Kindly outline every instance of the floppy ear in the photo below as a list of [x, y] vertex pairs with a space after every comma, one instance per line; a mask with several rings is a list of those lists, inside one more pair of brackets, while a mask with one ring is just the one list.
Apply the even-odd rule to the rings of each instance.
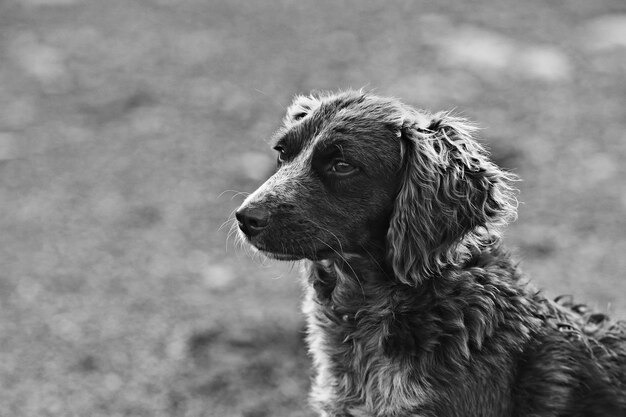
[[503, 171], [489, 160], [486, 150], [471, 136], [476, 129], [464, 119], [453, 117], [446, 113], [435, 114], [426, 129], [424, 123], [412, 116], [403, 122], [400, 137], [403, 149], [403, 168], [400, 187], [395, 203], [387, 235], [388, 257], [397, 277], [406, 284], [417, 285], [424, 279], [439, 274], [444, 267], [457, 264], [472, 251], [490, 243], [497, 236], [497, 229], [516, 214], [516, 200], [509, 182], [516, 177]]

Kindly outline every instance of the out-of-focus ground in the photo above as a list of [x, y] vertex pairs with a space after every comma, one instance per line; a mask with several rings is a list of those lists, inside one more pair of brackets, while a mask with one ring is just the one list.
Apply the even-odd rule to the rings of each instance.
[[220, 228], [243, 198], [234, 191], [252, 191], [273, 170], [274, 156], [266, 143], [294, 94], [315, 89], [366, 87], [431, 110], [452, 109], [478, 122], [498, 162], [522, 176], [520, 218], [507, 231], [507, 242], [516, 249], [525, 271], [550, 295], [567, 293], [602, 310], [626, 317], [626, 5], [623, 0], [525, 1], [279, 1], [135, 0], [0, 0], [0, 384], [0, 416], [311, 416], [305, 404], [310, 372], [302, 338], [298, 268], [250, 257], [227, 240], [229, 225]]

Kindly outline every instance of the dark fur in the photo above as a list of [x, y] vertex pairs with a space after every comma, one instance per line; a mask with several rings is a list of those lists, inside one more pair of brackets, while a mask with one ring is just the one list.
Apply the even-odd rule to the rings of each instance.
[[622, 323], [611, 323], [605, 315], [591, 314], [567, 299], [550, 302], [524, 284], [517, 266], [500, 246], [499, 228], [514, 216], [516, 206], [510, 183], [514, 178], [490, 162], [484, 149], [472, 138], [473, 128], [466, 121], [444, 113], [432, 114], [417, 111], [395, 100], [353, 91], [296, 98], [274, 140], [281, 155], [277, 172], [242, 204], [237, 214], [244, 236], [257, 248], [272, 257], [289, 260], [306, 259], [306, 298], [303, 306], [308, 322], [308, 340], [316, 371], [311, 397], [312, 403], [322, 416], [517, 416], [626, 416], [626, 337]]

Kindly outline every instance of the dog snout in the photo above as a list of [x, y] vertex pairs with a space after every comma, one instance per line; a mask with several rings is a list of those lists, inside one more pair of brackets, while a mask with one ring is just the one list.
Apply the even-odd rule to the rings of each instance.
[[269, 225], [270, 215], [269, 210], [259, 207], [248, 207], [250, 206], [238, 209], [235, 215], [239, 223], [239, 228], [249, 237], [254, 237], [260, 233]]

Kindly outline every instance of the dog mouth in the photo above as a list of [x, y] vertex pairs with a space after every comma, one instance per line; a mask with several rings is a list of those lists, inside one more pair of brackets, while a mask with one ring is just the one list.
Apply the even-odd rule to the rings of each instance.
[[265, 251], [261, 251], [267, 256], [273, 259], [281, 261], [297, 261], [303, 259], [304, 257], [296, 255], [291, 254], [279, 253]]
[[273, 249], [267, 247], [258, 241], [257, 243], [251, 243], [254, 247], [269, 258], [281, 261], [298, 261], [307, 257], [305, 255], [293, 253], [289, 252], [284, 249], [281, 251], [277, 251]]
[[269, 258], [281, 261], [297, 261], [305, 259], [316, 261], [331, 258], [336, 255], [336, 252], [328, 249], [322, 249], [313, 251], [310, 253], [298, 253], [289, 251], [288, 248], [282, 248], [278, 252], [275, 248], [271, 248], [259, 242], [251, 243], [258, 250]]
[[241, 231], [240, 235], [246, 242], [264, 255], [271, 259], [282, 261], [297, 261], [305, 259], [316, 261], [332, 258], [337, 256], [339, 252], [328, 245], [324, 247], [320, 247], [295, 240], [288, 241], [272, 240], [268, 240], [260, 236], [250, 236]]
[[257, 247], [260, 251], [270, 258], [281, 261], [296, 261], [300, 260], [307, 259], [314, 261], [318, 261], [322, 260], [331, 259], [338, 256], [335, 252], [328, 250], [322, 250], [318, 251], [313, 254], [297, 254], [282, 252], [275, 252], [262, 249]]

